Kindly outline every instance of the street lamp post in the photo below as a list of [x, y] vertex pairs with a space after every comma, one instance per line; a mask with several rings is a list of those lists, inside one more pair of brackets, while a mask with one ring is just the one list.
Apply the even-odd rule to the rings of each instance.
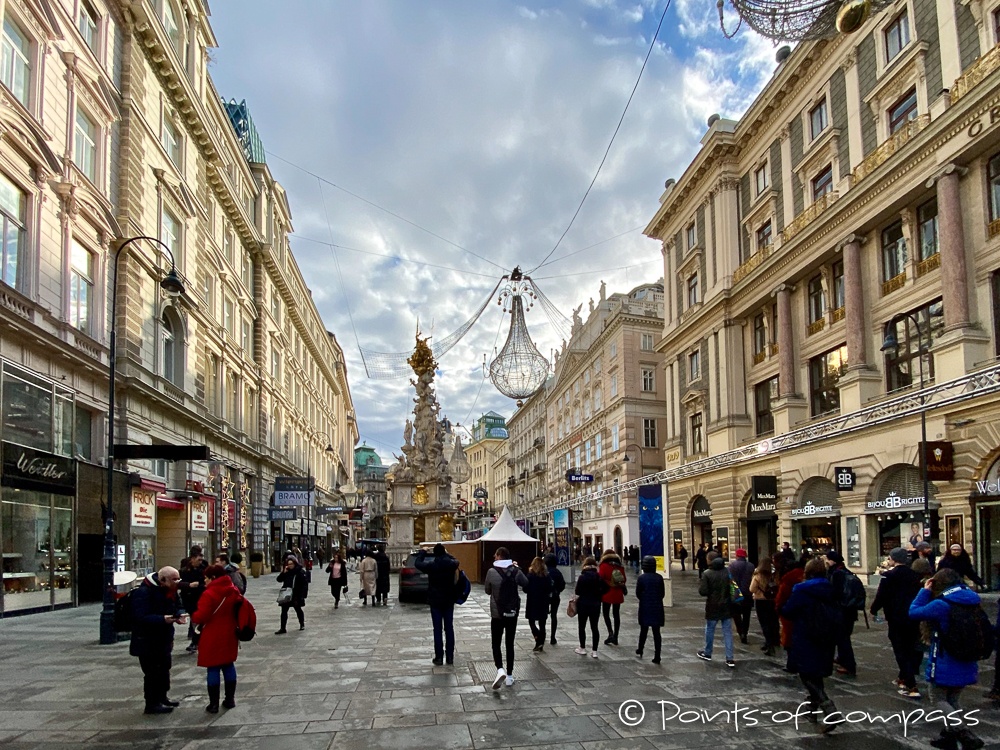
[[100, 618], [100, 643], [103, 645], [117, 643], [117, 633], [114, 627], [114, 614], [115, 594], [114, 577], [116, 557], [115, 549], [113, 506], [115, 403], [117, 290], [118, 263], [123, 252], [134, 242], [146, 240], [162, 247], [170, 257], [171, 269], [160, 283], [161, 288], [169, 294], [180, 294], [184, 292], [184, 284], [176, 270], [175, 260], [169, 247], [159, 239], [143, 236], [127, 239], [115, 252], [113, 261], [112, 304], [109, 332], [109, 381], [108, 404], [107, 482], [104, 564], [104, 583], [103, 606]]
[[[924, 392], [925, 382], [923, 356], [925, 351], [923, 339], [924, 335], [918, 318], [912, 313], [898, 313], [885, 326], [881, 351], [885, 352], [892, 351], [897, 352], [899, 344], [896, 335], [896, 324], [900, 321], [908, 319], [913, 322], [917, 330], [918, 344], [920, 402], [923, 407], [925, 396]], [[929, 488], [926, 453], [927, 449], [926, 410], [921, 408], [921, 442], [919, 454], [923, 488], [924, 510], [924, 522], [923, 535], [924, 541], [928, 541], [930, 535]], [[930, 350], [930, 330], [927, 331], [928, 339], [926, 352]]]

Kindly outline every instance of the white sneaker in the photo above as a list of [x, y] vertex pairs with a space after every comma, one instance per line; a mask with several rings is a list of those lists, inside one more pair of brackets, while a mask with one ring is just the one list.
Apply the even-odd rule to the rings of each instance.
[[598, 653], [597, 651], [593, 651], [591, 654], [591, 657], [596, 659], [597, 657], [598, 659]]
[[581, 647], [574, 648], [574, 652], [579, 655], [584, 655], [587, 653], [586, 649], [585, 649]]
[[492, 688], [495, 690], [499, 689], [503, 682], [506, 676], [506, 672], [503, 668], [499, 668], [495, 679], [492, 684]]
[[513, 686], [514, 682], [514, 679], [512, 675], [508, 675], [506, 678], [506, 684], [509, 688], [509, 686]]

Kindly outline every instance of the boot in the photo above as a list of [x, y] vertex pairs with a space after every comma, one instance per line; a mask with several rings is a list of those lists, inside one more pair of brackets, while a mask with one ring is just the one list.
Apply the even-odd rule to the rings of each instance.
[[208, 685], [209, 703], [206, 709], [206, 711], [213, 714], [218, 714], [219, 710], [220, 685]]
[[955, 734], [956, 738], [961, 745], [962, 750], [978, 750], [984, 746], [984, 741], [976, 736], [967, 728], [959, 729]]
[[943, 729], [940, 736], [930, 741], [930, 745], [941, 750], [958, 750], [959, 747], [957, 734], [953, 731]]
[[236, 706], [234, 698], [237, 684], [236, 681], [227, 681], [225, 683], [225, 698], [222, 704], [225, 708], [230, 709]]

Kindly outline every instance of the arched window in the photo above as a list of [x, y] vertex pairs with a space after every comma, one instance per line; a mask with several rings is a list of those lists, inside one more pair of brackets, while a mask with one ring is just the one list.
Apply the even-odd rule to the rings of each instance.
[[180, 59], [185, 62], [182, 30], [179, 21], [179, 13], [171, 0], [162, 0], [162, 10], [161, 19], [163, 26], [171, 45], [174, 49]]
[[183, 388], [184, 370], [184, 339], [183, 324], [174, 310], [169, 308], [164, 311], [161, 320], [161, 375], [168, 381], [179, 388]]

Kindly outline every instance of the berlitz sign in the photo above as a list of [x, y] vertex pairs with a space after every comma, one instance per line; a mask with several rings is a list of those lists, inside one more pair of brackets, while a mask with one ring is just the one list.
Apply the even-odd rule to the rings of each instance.
[[580, 474], [569, 472], [566, 475], [566, 480], [571, 483], [582, 483], [593, 482], [594, 478], [593, 475], [587, 474]]

